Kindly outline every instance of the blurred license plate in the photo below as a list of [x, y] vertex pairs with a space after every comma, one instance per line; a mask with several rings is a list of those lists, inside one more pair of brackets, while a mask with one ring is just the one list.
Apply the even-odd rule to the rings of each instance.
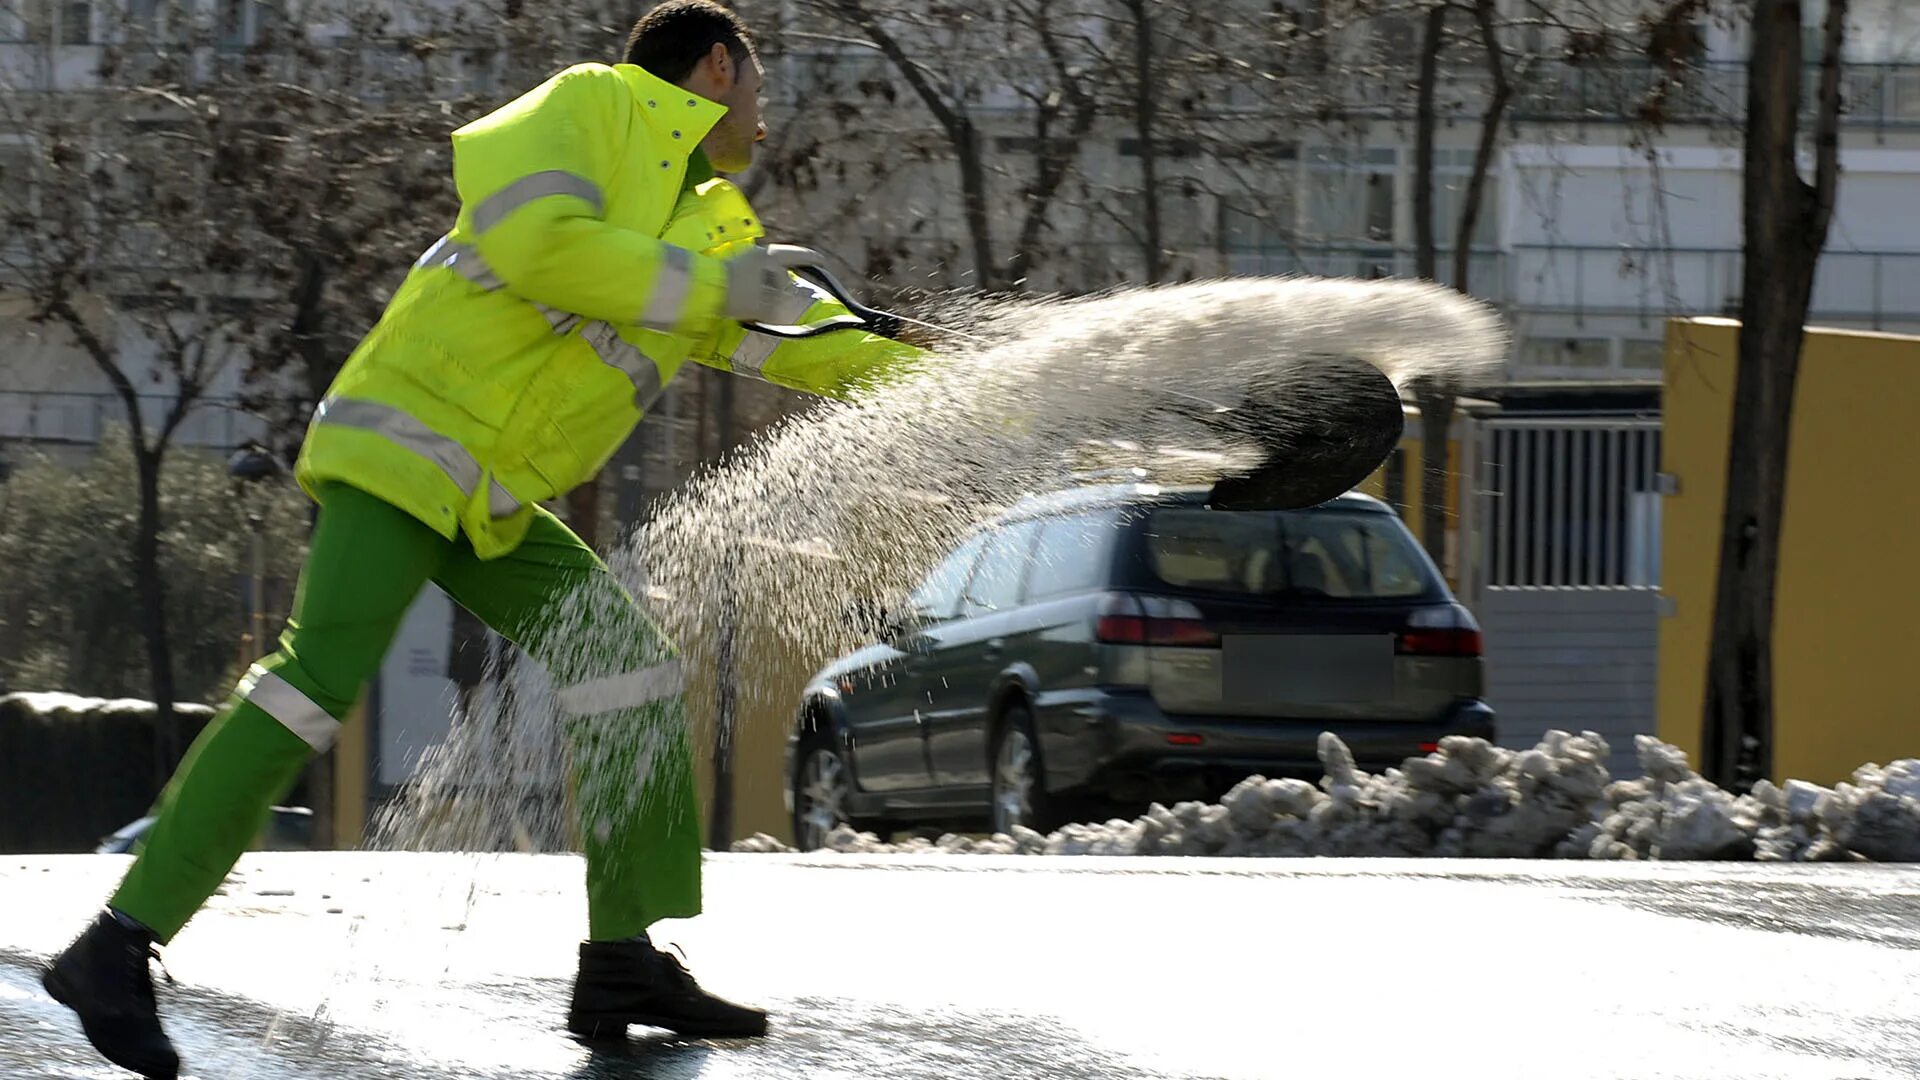
[[1339, 703], [1389, 698], [1393, 693], [1394, 638], [1389, 635], [1273, 635], [1227, 635], [1222, 638], [1223, 689], [1225, 697], [1236, 704], [1276, 701]]

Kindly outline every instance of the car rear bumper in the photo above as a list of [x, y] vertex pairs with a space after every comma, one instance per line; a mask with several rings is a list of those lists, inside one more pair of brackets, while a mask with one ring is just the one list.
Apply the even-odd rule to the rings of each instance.
[[1317, 751], [1320, 734], [1330, 730], [1344, 741], [1360, 766], [1373, 772], [1427, 752], [1424, 748], [1451, 734], [1494, 738], [1494, 710], [1478, 699], [1457, 700], [1445, 713], [1430, 720], [1344, 720], [1186, 716], [1168, 716], [1147, 695], [1114, 692], [1082, 699], [1067, 715], [1056, 714], [1042, 723], [1041, 740], [1049, 790], [1059, 795], [1092, 797], [1133, 804], [1151, 800], [1215, 799], [1248, 775], [1316, 780], [1323, 774]]

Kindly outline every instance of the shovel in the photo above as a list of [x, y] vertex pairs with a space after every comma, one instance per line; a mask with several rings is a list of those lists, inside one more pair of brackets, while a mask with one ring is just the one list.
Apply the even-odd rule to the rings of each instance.
[[[1294, 510], [1319, 505], [1353, 489], [1385, 463], [1404, 435], [1404, 411], [1398, 389], [1382, 371], [1361, 357], [1317, 355], [1289, 368], [1284, 379], [1277, 377], [1249, 385], [1238, 403], [1224, 404], [1177, 390], [1153, 389], [1157, 402], [1143, 402], [1143, 411], [1153, 408], [1175, 411], [1213, 429], [1230, 441], [1255, 444], [1262, 454], [1253, 467], [1221, 475], [1212, 486], [1207, 505], [1222, 510]], [[748, 329], [780, 338], [805, 339], [845, 328], [897, 339], [908, 326], [978, 344], [980, 336], [864, 306], [825, 266], [826, 257], [809, 249], [787, 247], [794, 272], [819, 285], [849, 312], [805, 325], [744, 324]]]

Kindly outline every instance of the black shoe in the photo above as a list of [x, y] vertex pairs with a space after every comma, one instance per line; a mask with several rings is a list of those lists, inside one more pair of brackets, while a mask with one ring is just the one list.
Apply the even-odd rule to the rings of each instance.
[[157, 955], [153, 935], [125, 924], [109, 912], [105, 912], [42, 972], [42, 984], [53, 999], [77, 1012], [87, 1038], [102, 1055], [115, 1064], [153, 1080], [176, 1080], [179, 1066], [177, 1054], [159, 1022], [148, 960]]
[[703, 991], [678, 959], [660, 951], [643, 937], [619, 942], [583, 942], [567, 1023], [567, 1030], [586, 1039], [623, 1039], [628, 1023], [663, 1028], [689, 1038], [741, 1038], [762, 1036], [768, 1030], [764, 1011], [733, 1004]]

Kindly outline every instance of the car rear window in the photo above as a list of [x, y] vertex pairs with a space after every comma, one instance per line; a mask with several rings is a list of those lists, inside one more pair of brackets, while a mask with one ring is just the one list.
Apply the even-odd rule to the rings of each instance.
[[1028, 599], [1040, 599], [1088, 591], [1105, 583], [1110, 562], [1108, 554], [1114, 531], [1113, 515], [1107, 511], [1048, 519], [1043, 522], [1029, 575], [1027, 594]]
[[1408, 599], [1429, 595], [1439, 587], [1433, 568], [1399, 520], [1386, 514], [1352, 511], [1238, 512], [1168, 507], [1152, 510], [1145, 526], [1146, 549], [1152, 570], [1162, 583], [1175, 588], [1245, 596], [1281, 596], [1300, 599]]

